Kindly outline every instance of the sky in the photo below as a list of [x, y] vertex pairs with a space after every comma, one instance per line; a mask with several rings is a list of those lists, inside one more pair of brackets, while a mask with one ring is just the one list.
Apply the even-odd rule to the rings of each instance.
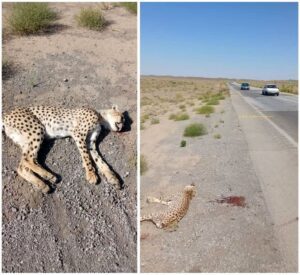
[[149, 3], [143, 2], [141, 6], [141, 75], [163, 75], [184, 76], [215, 77], [274, 80], [281, 79], [298, 79], [298, 3], [204, 3]]

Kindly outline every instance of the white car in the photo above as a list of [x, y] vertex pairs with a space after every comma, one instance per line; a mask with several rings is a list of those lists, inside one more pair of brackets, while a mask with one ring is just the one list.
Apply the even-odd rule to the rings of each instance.
[[267, 84], [267, 86], [266, 84], [262, 90], [262, 95], [267, 95], [269, 94], [276, 95], [278, 96], [280, 91], [279, 90], [275, 84]]

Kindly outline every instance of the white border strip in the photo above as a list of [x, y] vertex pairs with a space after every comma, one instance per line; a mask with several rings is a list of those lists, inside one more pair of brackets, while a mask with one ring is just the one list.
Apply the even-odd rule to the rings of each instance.
[[140, 87], [140, 3], [138, 0], [137, 5], [137, 38], [137, 183], [136, 181], [137, 187], [137, 273], [140, 273], [140, 219], [140, 131], [140, 92], [141, 94]]

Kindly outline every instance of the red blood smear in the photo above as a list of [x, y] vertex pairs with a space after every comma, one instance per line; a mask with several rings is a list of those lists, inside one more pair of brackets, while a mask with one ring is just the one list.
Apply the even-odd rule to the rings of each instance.
[[241, 196], [228, 196], [230, 197], [225, 197], [216, 201], [219, 203], [225, 203], [230, 204], [234, 206], [236, 206], [245, 207], [246, 205], [245, 201], [245, 197]]

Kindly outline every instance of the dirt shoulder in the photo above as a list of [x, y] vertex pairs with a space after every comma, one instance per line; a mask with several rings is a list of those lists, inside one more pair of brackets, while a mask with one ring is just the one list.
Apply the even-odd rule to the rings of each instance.
[[[178, 230], [171, 232], [158, 229], [150, 222], [141, 222], [141, 272], [282, 272], [286, 271], [284, 263], [274, 231], [272, 220], [265, 203], [264, 196], [250, 157], [248, 145], [242, 130], [236, 113], [232, 106], [231, 99], [228, 98], [216, 107], [216, 112], [209, 117], [194, 114], [189, 108], [190, 120], [175, 122], [168, 119], [169, 113], [159, 116], [160, 123], [146, 127], [141, 133], [141, 150], [148, 163], [148, 170], [141, 178], [141, 215], [160, 210], [165, 206], [146, 204], [147, 195], [165, 198], [182, 190], [185, 185], [195, 183], [198, 193], [191, 203], [189, 211], [179, 224]], [[207, 126], [208, 134], [201, 137], [191, 138], [184, 138], [187, 142], [186, 147], [180, 147], [180, 142], [183, 138], [184, 128], [192, 122], [200, 122]], [[241, 196], [245, 198], [246, 207], [233, 206], [225, 203], [217, 203], [216, 200], [228, 196]], [[220, 139], [213, 138], [215, 134], [220, 134]]]
[[[53, 32], [41, 35], [24, 37], [9, 37], [3, 44], [3, 56], [13, 64], [15, 71], [9, 78], [3, 81], [3, 91], [2, 95], [3, 111], [9, 110], [15, 106], [44, 105], [74, 107], [85, 106], [98, 110], [108, 108], [113, 104], [117, 104], [121, 110], [127, 111], [127, 131], [121, 134], [107, 133], [102, 136], [99, 149], [105, 159], [121, 177], [124, 182], [124, 189], [118, 193], [103, 179], [99, 185], [93, 186], [87, 184], [79, 153], [72, 139], [63, 139], [45, 143], [40, 154], [41, 163], [60, 176], [61, 180], [52, 194], [43, 195], [15, 174], [21, 151], [7, 138], [3, 141], [2, 176], [3, 190], [2, 195], [3, 203], [2, 252], [2, 272], [136, 272], [136, 45], [136, 16], [119, 7], [103, 11], [104, 15], [112, 23], [102, 32], [90, 31], [77, 27], [73, 16], [84, 6], [98, 6], [98, 4], [51, 4], [51, 6], [59, 12], [60, 18]], [[4, 6], [4, 16], [8, 12]]]

